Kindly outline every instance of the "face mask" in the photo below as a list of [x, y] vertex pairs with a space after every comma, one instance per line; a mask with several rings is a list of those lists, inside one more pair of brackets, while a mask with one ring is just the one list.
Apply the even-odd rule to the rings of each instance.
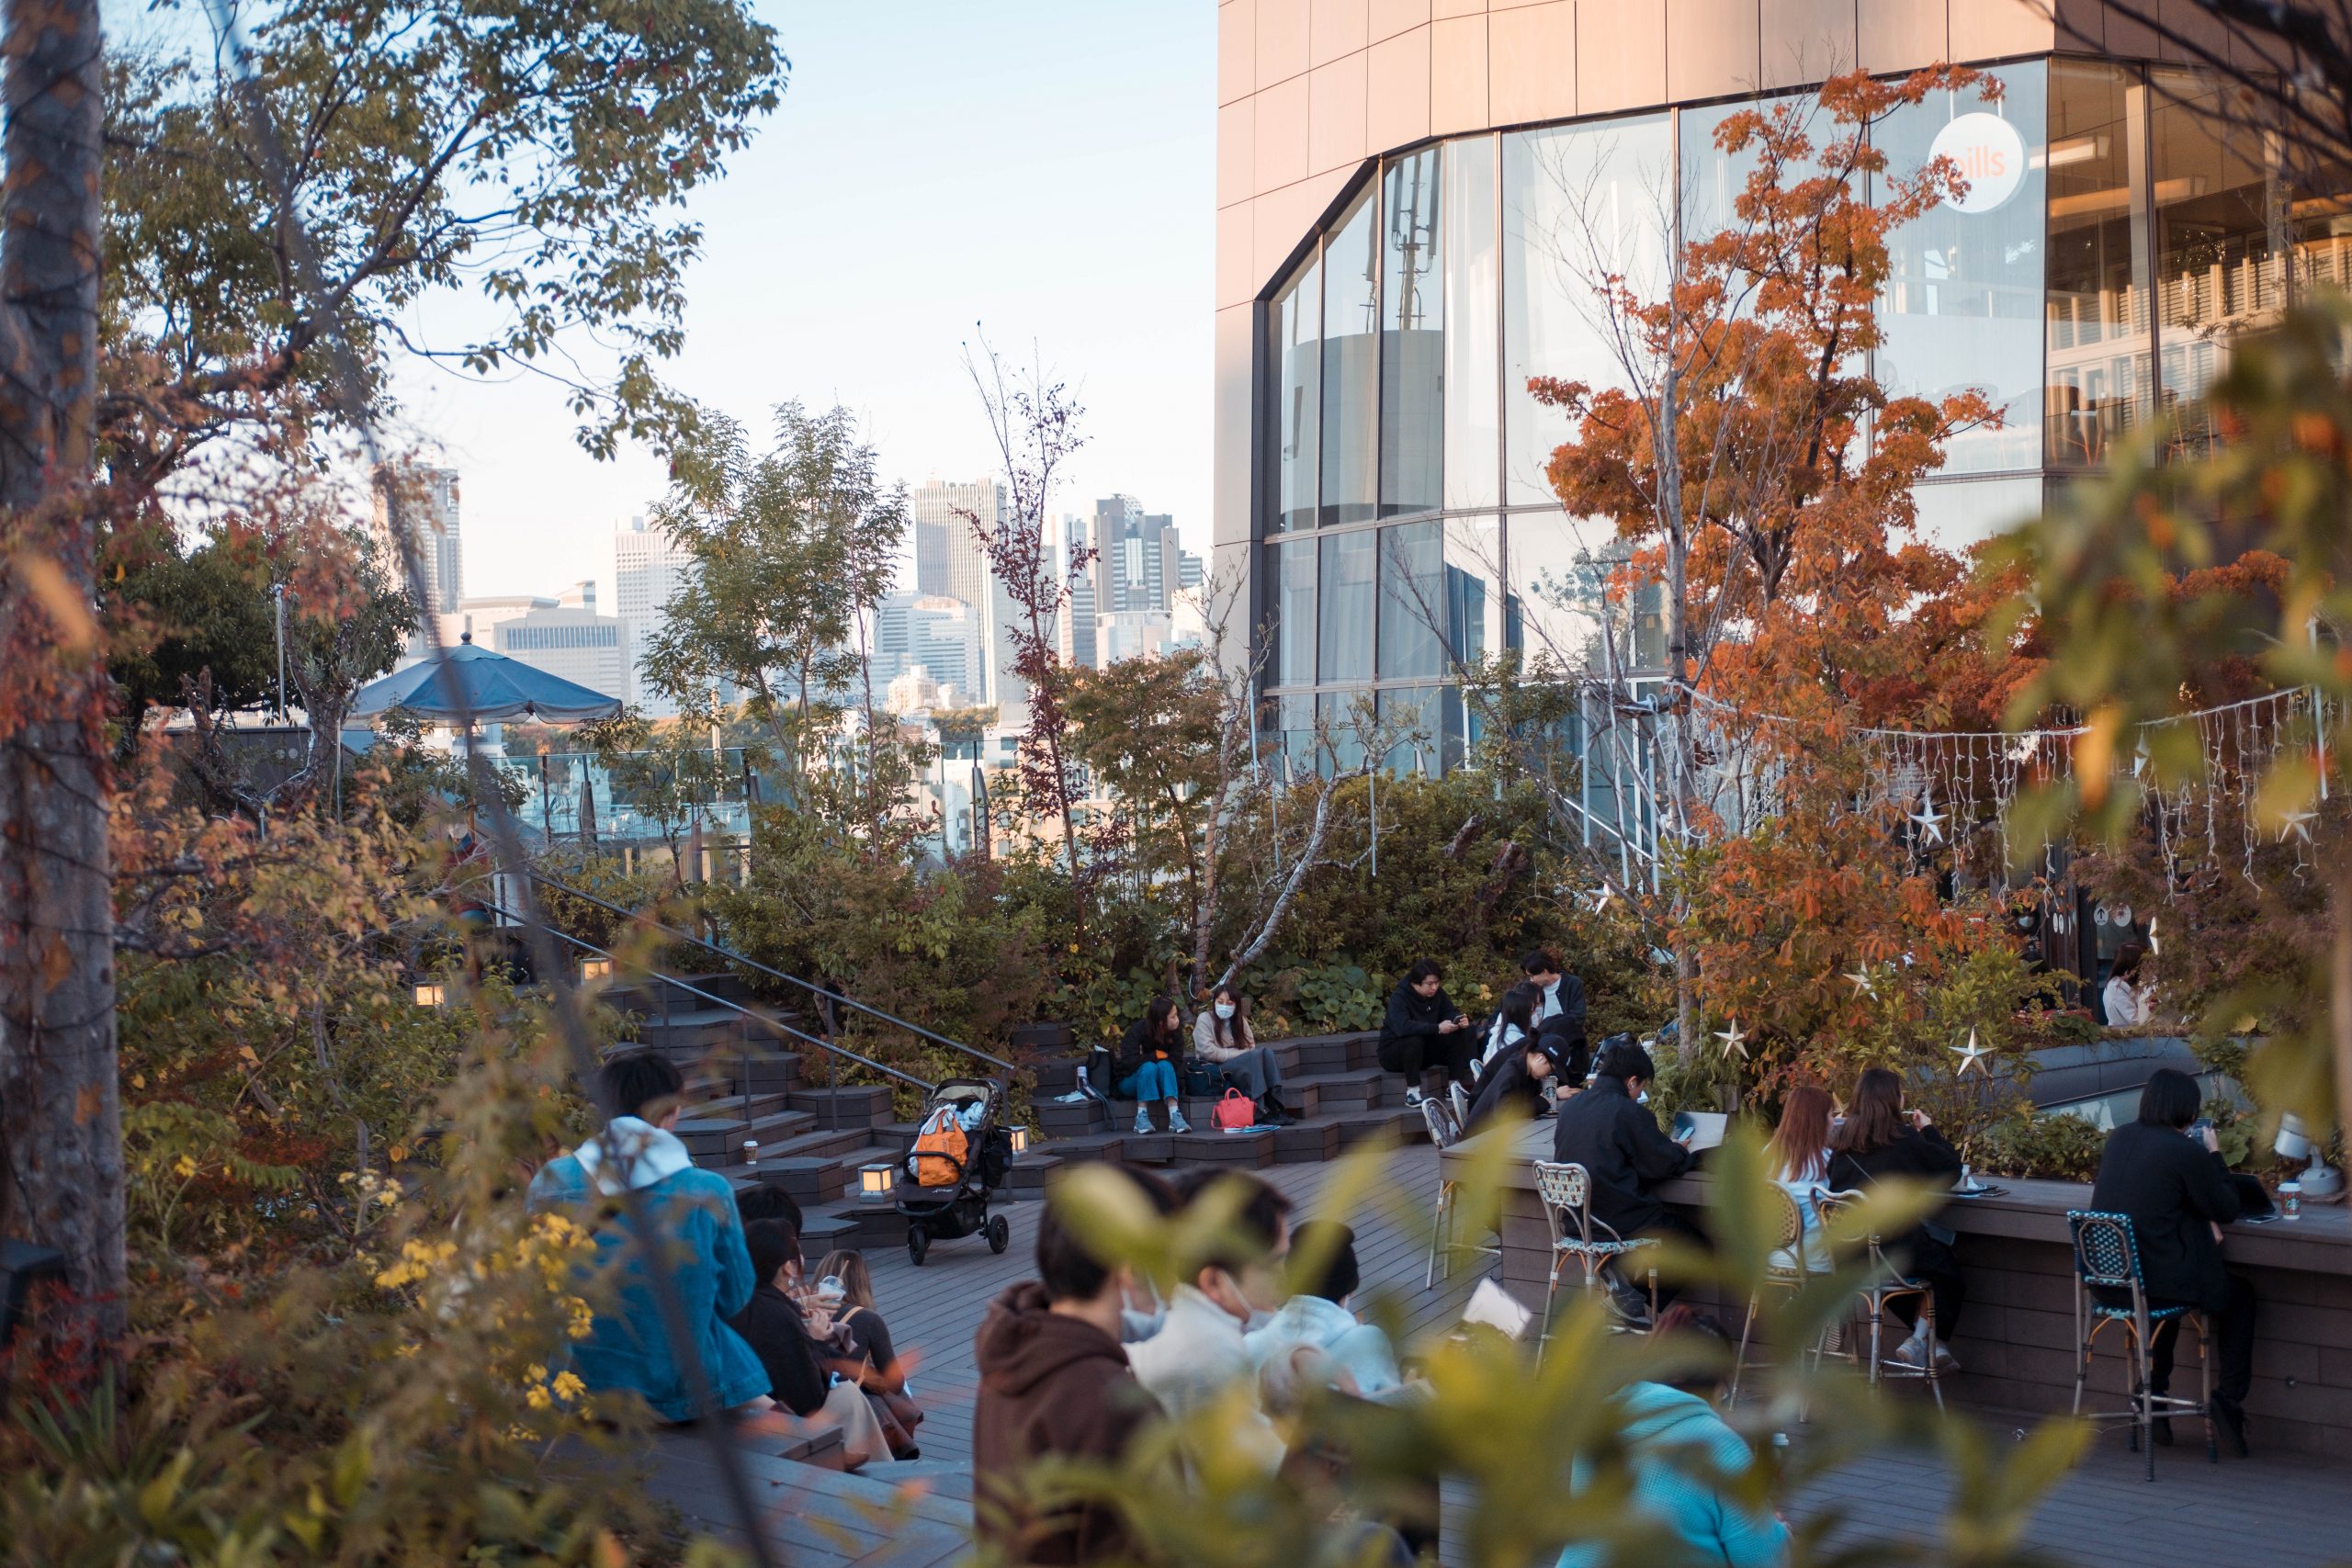
[[1138, 1307], [1130, 1302], [1123, 1304], [1121, 1314], [1121, 1339], [1123, 1344], [1134, 1344], [1154, 1337], [1164, 1325], [1167, 1314], [1164, 1304], [1159, 1302], [1155, 1288], [1146, 1285], [1148, 1306]]
[[1645, 1089], [1636, 1097], [1636, 1104], [1648, 1104], [1649, 1097]]
[[1216, 1016], [1221, 1020], [1229, 1020], [1235, 1016], [1237, 1010], [1236, 1004], [1220, 1002], [1215, 1005]]

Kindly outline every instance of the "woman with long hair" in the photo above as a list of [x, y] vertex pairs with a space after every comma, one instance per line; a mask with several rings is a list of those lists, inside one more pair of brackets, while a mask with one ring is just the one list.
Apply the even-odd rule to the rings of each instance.
[[1482, 1070], [1499, 1058], [1523, 1040], [1533, 1038], [1537, 1027], [1536, 1011], [1543, 999], [1543, 992], [1529, 982], [1521, 982], [1505, 992], [1487, 1032], [1479, 1062]]
[[1272, 1050], [1257, 1043], [1250, 1021], [1250, 1001], [1232, 984], [1221, 984], [1212, 993], [1211, 1005], [1197, 1016], [1193, 1032], [1194, 1057], [1216, 1066], [1225, 1077], [1253, 1100], [1263, 1121], [1278, 1122], [1294, 1115], [1280, 1099], [1281, 1068]]
[[1155, 1132], [1148, 1107], [1156, 1100], [1164, 1104], [1169, 1133], [1184, 1134], [1192, 1130], [1182, 1111], [1176, 1059], [1183, 1044], [1175, 998], [1159, 995], [1147, 1005], [1144, 1017], [1129, 1027], [1114, 1056], [1114, 1091], [1119, 1098], [1131, 1098], [1138, 1101], [1134, 1133], [1146, 1135]]
[[831, 1362], [831, 1370], [858, 1387], [873, 1404], [897, 1460], [920, 1457], [910, 1436], [924, 1416], [907, 1393], [905, 1370], [897, 1354], [886, 1322], [876, 1309], [872, 1280], [862, 1252], [838, 1249], [825, 1256], [817, 1270], [818, 1291], [829, 1294], [836, 1284], [842, 1293], [832, 1319], [841, 1350]]
[[[1883, 1178], [1905, 1179], [1949, 1190], [1962, 1168], [1961, 1156], [1923, 1111], [1905, 1108], [1902, 1078], [1887, 1068], [1871, 1068], [1861, 1074], [1847, 1115], [1830, 1134], [1829, 1186], [1839, 1190], [1858, 1190]], [[1945, 1372], [1960, 1370], [1948, 1347], [1965, 1303], [1966, 1291], [1952, 1247], [1953, 1233], [1931, 1220], [1884, 1245], [1896, 1268], [1932, 1287], [1936, 1344], [1931, 1345], [1915, 1297], [1897, 1298], [1889, 1304], [1912, 1335], [1890, 1358], [1900, 1364], [1919, 1367], [1932, 1355]]]
[[1803, 1220], [1802, 1247], [1807, 1269], [1826, 1272], [1831, 1264], [1814, 1193], [1826, 1179], [1830, 1160], [1831, 1100], [1825, 1089], [1804, 1084], [1790, 1090], [1767, 1150], [1768, 1169], [1772, 1179], [1791, 1196]]

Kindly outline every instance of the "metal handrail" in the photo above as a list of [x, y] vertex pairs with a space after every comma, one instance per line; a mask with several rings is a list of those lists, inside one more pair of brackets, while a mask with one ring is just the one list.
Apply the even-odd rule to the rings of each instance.
[[[629, 967], [655, 981], [741, 1015], [773, 1032], [787, 1036], [919, 1089], [928, 1098], [937, 1086], [846, 1048], [807, 1033], [734, 1001], [646, 966], [631, 964]], [[594, 943], [550, 927], [550, 933], [561, 941], [618, 964], [630, 962]], [[484, 908], [501, 917], [512, 919], [511, 913], [492, 903]]]
[[1020, 1070], [1012, 1063], [812, 982], [755, 961], [724, 945], [662, 924], [650, 917], [577, 888], [535, 870], [528, 873], [533, 880], [549, 888], [640, 924], [672, 939], [696, 946], [751, 970], [804, 988], [820, 997], [854, 1009], [911, 1033], [988, 1064], [1010, 1075]]

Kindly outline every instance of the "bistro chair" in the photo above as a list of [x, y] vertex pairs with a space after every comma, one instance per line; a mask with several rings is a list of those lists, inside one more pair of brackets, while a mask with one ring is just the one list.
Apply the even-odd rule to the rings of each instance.
[[[1944, 1405], [1934, 1347], [1934, 1303], [1932, 1289], [1925, 1282], [1904, 1275], [1885, 1258], [1880, 1235], [1873, 1230], [1867, 1238], [1871, 1279], [1856, 1298], [1855, 1306], [1868, 1320], [1867, 1382], [1875, 1390], [1883, 1377], [1922, 1378], [1928, 1383], [1939, 1412]], [[1928, 1328], [1930, 1351], [1920, 1368], [1883, 1361], [1882, 1338], [1883, 1323], [1890, 1303], [1917, 1296], [1921, 1318]], [[1831, 1191], [1816, 1188], [1813, 1195], [1825, 1228], [1837, 1224], [1864, 1196], [1860, 1191]], [[1855, 1337], [1839, 1351], [1815, 1346], [1815, 1366], [1826, 1354], [1840, 1354], [1850, 1362], [1858, 1359], [1861, 1353]]]
[[[1773, 1210], [1776, 1233], [1768, 1259], [1763, 1289], [1781, 1289], [1793, 1292], [1802, 1289], [1808, 1280], [1807, 1261], [1804, 1254], [1803, 1216], [1792, 1193], [1774, 1182], [1766, 1189], [1775, 1202]], [[1761, 1290], [1749, 1300], [1738, 1345], [1733, 1376], [1725, 1394], [1726, 1408], [1736, 1407], [1754, 1325], [1761, 1305]], [[1814, 1352], [1817, 1359], [1822, 1348], [1816, 1344]]]
[[[2131, 1404], [2127, 1410], [2089, 1413], [2090, 1421], [2131, 1421], [2132, 1448], [2146, 1454], [2146, 1480], [2155, 1480], [2152, 1424], [2158, 1416], [2194, 1415], [2204, 1418], [2209, 1461], [2218, 1463], [2218, 1447], [2211, 1412], [2211, 1361], [2208, 1347], [2209, 1330], [2202, 1314], [2187, 1305], [2150, 1306], [2132, 1218], [2117, 1213], [2069, 1211], [2066, 1217], [2074, 1246], [2076, 1276], [2075, 1294], [2075, 1354], [2073, 1413], [2081, 1417], [2087, 1374], [2099, 1333], [2110, 1324], [2121, 1324], [2131, 1382]], [[2194, 1401], [2151, 1393], [2153, 1336], [2165, 1322], [2183, 1319], [2197, 1327], [2201, 1395]], [[2128, 1305], [2100, 1298], [2099, 1292], [2129, 1296]]]
[[1470, 1097], [1460, 1081], [1449, 1079], [1448, 1101], [1458, 1135], [1469, 1126], [1473, 1106]]
[[[1617, 1258], [1657, 1245], [1655, 1237], [1624, 1237], [1589, 1213], [1590, 1181], [1589, 1171], [1579, 1164], [1536, 1161], [1533, 1167], [1538, 1192], [1549, 1227], [1552, 1251], [1543, 1331], [1539, 1339], [1538, 1368], [1548, 1346], [1555, 1298], [1565, 1264], [1573, 1258], [1581, 1268], [1580, 1288], [1589, 1293], [1600, 1282], [1600, 1272]], [[1650, 1323], [1655, 1324], [1657, 1314], [1657, 1270], [1648, 1269]]]
[[[1453, 1256], [1457, 1252], [1473, 1252], [1500, 1257], [1500, 1246], [1456, 1244], [1454, 1235], [1460, 1182], [1441, 1176], [1440, 1189], [1432, 1219], [1432, 1234], [1424, 1289], [1430, 1289], [1440, 1278], [1450, 1277]], [[1460, 1143], [1463, 1130], [1445, 1101], [1434, 1097], [1424, 1097], [1420, 1106], [1432, 1145], [1442, 1154]]]

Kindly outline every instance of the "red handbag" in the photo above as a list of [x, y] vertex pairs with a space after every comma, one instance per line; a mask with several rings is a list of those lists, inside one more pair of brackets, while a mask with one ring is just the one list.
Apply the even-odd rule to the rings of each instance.
[[1256, 1123], [1256, 1109], [1252, 1101], [1238, 1089], [1228, 1088], [1212, 1109], [1212, 1124], [1223, 1131], [1237, 1131], [1252, 1129]]

